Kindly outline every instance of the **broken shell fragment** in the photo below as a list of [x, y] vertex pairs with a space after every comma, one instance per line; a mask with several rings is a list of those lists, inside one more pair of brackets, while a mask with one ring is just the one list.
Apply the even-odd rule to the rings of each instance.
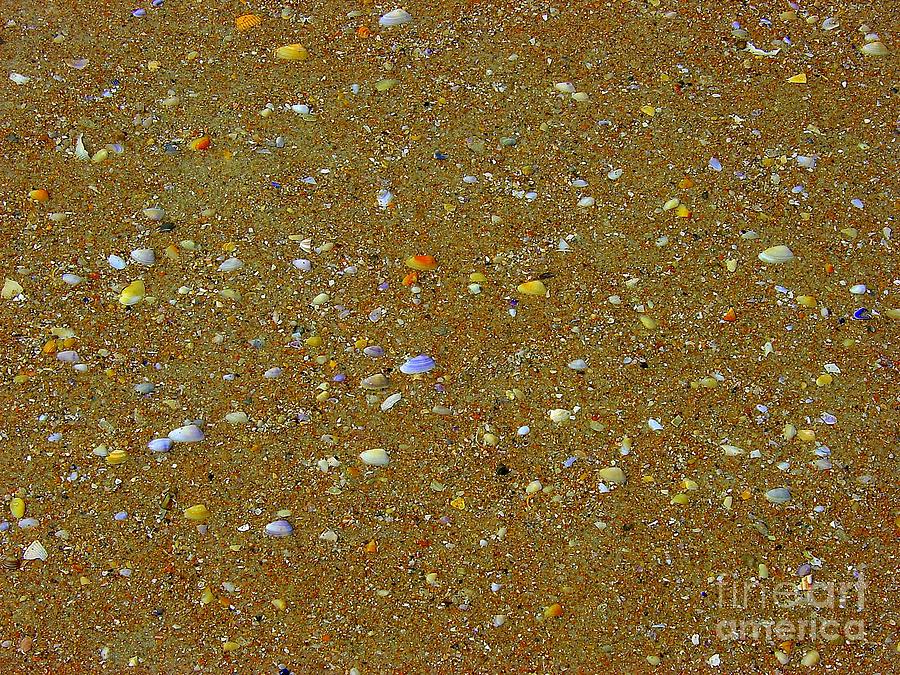
[[23, 554], [23, 559], [27, 561], [36, 560], [46, 561], [48, 557], [48, 553], [44, 546], [38, 541], [34, 541], [26, 548]]
[[774, 264], [784, 263], [793, 260], [794, 255], [790, 249], [784, 245], [776, 245], [765, 250], [758, 255], [759, 260], [767, 263]]
[[410, 268], [419, 271], [434, 271], [437, 267], [437, 263], [434, 257], [430, 255], [415, 255], [405, 259], [405, 265]]

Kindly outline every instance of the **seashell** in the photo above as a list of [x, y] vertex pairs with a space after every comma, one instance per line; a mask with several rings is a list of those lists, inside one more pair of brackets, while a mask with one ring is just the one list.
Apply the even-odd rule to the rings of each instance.
[[107, 260], [111, 267], [117, 270], [122, 270], [126, 268], [128, 263], [124, 259], [117, 255], [111, 254]]
[[119, 302], [124, 306], [131, 306], [136, 304], [145, 298], [145, 286], [143, 280], [136, 280], [123, 289], [119, 298]]
[[189, 144], [189, 149], [196, 151], [203, 151], [208, 149], [211, 145], [211, 139], [209, 135], [204, 135], [199, 137], [192, 140]]
[[323, 292], [315, 296], [311, 301], [313, 306], [319, 306], [323, 305], [329, 301], [330, 297], [328, 293]]
[[270, 536], [275, 537], [285, 537], [291, 535], [293, 532], [293, 526], [286, 520], [280, 519], [268, 523], [265, 527], [265, 533]]
[[434, 271], [437, 267], [437, 263], [434, 257], [430, 255], [415, 255], [406, 259], [405, 262], [406, 266], [417, 271]]
[[311, 270], [312, 266], [310, 261], [306, 259], [297, 259], [293, 261], [293, 266], [302, 271], [307, 272]]
[[862, 295], [866, 294], [867, 290], [866, 285], [862, 284], [854, 284], [849, 290], [850, 293], [856, 295]]
[[31, 79], [29, 76], [22, 75], [22, 74], [14, 72], [10, 74], [10, 80], [16, 84], [21, 85], [27, 84]]
[[235, 26], [238, 31], [243, 32], [258, 26], [262, 23], [262, 19], [258, 16], [253, 14], [246, 14], [235, 18]]
[[571, 411], [564, 409], [551, 409], [548, 414], [551, 420], [555, 423], [563, 423], [571, 419], [572, 415]]
[[58, 360], [63, 362], [70, 363], [76, 363], [80, 361], [80, 358], [77, 352], [73, 350], [64, 350], [56, 354]]
[[624, 171], [623, 169], [612, 169], [607, 175], [608, 179], [612, 181], [616, 181], [623, 175]]
[[174, 442], [169, 438], [159, 438], [151, 440], [148, 444], [148, 448], [153, 452], [168, 452], [172, 447]]
[[64, 222], [69, 219], [69, 213], [63, 212], [53, 212], [48, 214], [48, 218], [53, 222]]
[[2, 559], [2, 566], [6, 569], [12, 571], [16, 570], [20, 567], [21, 561], [15, 557], [10, 555], [11, 556], [4, 556]]
[[732, 445], [724, 444], [720, 446], [726, 456], [730, 457], [734, 457], [739, 456], [745, 454], [745, 450], [739, 447]]
[[577, 359], [572, 361], [567, 364], [568, 368], [573, 370], [579, 372], [585, 371], [588, 367], [587, 363], [582, 359]]
[[24, 515], [26, 506], [24, 500], [18, 497], [14, 497], [10, 502], [10, 511], [12, 515], [16, 518], [22, 518]]
[[131, 259], [140, 264], [148, 266], [152, 266], [156, 260], [153, 249], [145, 248], [135, 249], [129, 254]]
[[382, 79], [377, 82], [374, 86], [377, 92], [384, 92], [389, 90], [398, 84], [399, 84], [399, 80], [393, 79]]
[[412, 16], [405, 10], [401, 8], [397, 8], [383, 15], [379, 20], [379, 25], [383, 27], [391, 27], [404, 24], [412, 21]]
[[155, 384], [148, 382], [142, 382], [134, 385], [134, 389], [136, 393], [144, 395], [152, 393], [155, 389]]
[[381, 404], [380, 408], [382, 412], [386, 412], [390, 410], [396, 403], [400, 401], [402, 397], [401, 393], [397, 392], [387, 397]]
[[23, 554], [23, 560], [29, 561], [32, 560], [37, 560], [46, 561], [48, 557], [48, 553], [44, 546], [38, 541], [34, 541], [26, 548]]
[[371, 390], [383, 390], [388, 388], [392, 385], [390, 381], [384, 374], [379, 373], [366, 377], [361, 381], [361, 385], [364, 389]]
[[547, 289], [543, 282], [539, 280], [533, 280], [520, 284], [517, 288], [518, 292], [525, 295], [530, 295], [537, 296], [546, 295]]
[[211, 514], [205, 504], [198, 504], [193, 506], [189, 507], [184, 510], [184, 517], [189, 520], [202, 522], [208, 519]]
[[157, 222], [162, 221], [165, 216], [165, 212], [162, 208], [156, 207], [151, 207], [143, 209], [143, 213], [149, 220]]
[[168, 438], [177, 443], [190, 443], [202, 441], [205, 437], [204, 433], [196, 424], [190, 424], [175, 429], [169, 432]]
[[47, 202], [49, 199], [49, 194], [47, 190], [43, 189], [36, 189], [29, 192], [29, 198], [34, 201], [41, 202]]
[[774, 504], [783, 504], [788, 502], [792, 498], [788, 488], [781, 487], [772, 489], [766, 492], [765, 495], [766, 500]]
[[244, 264], [239, 258], [233, 257], [222, 262], [218, 268], [218, 271], [223, 272], [230, 272], [238, 270], [244, 267]]
[[384, 355], [384, 349], [379, 346], [368, 346], [363, 349], [363, 353], [367, 356], [374, 358], [378, 358]]
[[384, 449], [377, 448], [364, 451], [359, 456], [362, 462], [367, 465], [381, 467], [386, 466], [390, 463], [390, 459], [387, 453]]
[[604, 481], [616, 484], [624, 484], [626, 481], [626, 477], [624, 471], [618, 467], [607, 467], [599, 471], [599, 476]]
[[7, 278], [0, 291], [0, 296], [4, 299], [11, 299], [21, 294], [24, 289], [18, 282]]
[[62, 280], [67, 284], [71, 286], [77, 285], [83, 281], [83, 278], [77, 275], [68, 273], [62, 275]]
[[274, 367], [267, 370], [263, 375], [264, 378], [269, 379], [274, 379], [280, 376], [282, 372], [282, 368], [278, 367]]
[[832, 17], [828, 17], [823, 21], [822, 26], [823, 30], [828, 31], [834, 30], [840, 26], [840, 23]]
[[34, 518], [23, 518], [19, 520], [17, 524], [20, 529], [29, 529], [35, 527], [39, 524], [38, 520]]
[[889, 54], [889, 51], [883, 43], [879, 41], [874, 41], [866, 44], [861, 47], [860, 50], [863, 54], [873, 56], [885, 56]]
[[128, 455], [126, 451], [119, 449], [109, 452], [106, 456], [106, 463], [112, 466], [116, 466], [125, 463], [128, 459]]
[[788, 247], [783, 245], [778, 245], [766, 249], [758, 255], [759, 260], [767, 263], [774, 264], [782, 263], [790, 261], [794, 259], [794, 255]]
[[248, 417], [246, 413], [242, 411], [234, 411], [226, 414], [225, 419], [229, 424], [238, 425], [244, 424], [248, 422]]
[[563, 93], [573, 94], [576, 90], [575, 86], [570, 82], [559, 82], [554, 85], [554, 87], [558, 92]]
[[277, 48], [274, 55], [281, 60], [296, 61], [304, 61], [308, 59], [309, 55], [305, 47], [300, 44], [290, 44]]
[[81, 160], [90, 160], [90, 153], [86, 149], [83, 139], [83, 134], [79, 134], [76, 140], [76, 143], [74, 151], [75, 157]]
[[591, 207], [595, 205], [595, 198], [588, 196], [582, 198], [577, 202], [577, 206], [583, 208]]
[[429, 356], [422, 354], [407, 360], [399, 369], [401, 373], [409, 375], [424, 373], [433, 369], [436, 365], [433, 359]]

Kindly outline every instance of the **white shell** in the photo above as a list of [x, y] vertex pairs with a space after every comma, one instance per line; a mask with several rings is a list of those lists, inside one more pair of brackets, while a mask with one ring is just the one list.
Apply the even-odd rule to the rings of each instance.
[[107, 260], [111, 267], [117, 270], [121, 270], [127, 268], [127, 263], [124, 259], [117, 255], [113, 254], [109, 256]]
[[136, 262], [143, 265], [150, 266], [154, 264], [156, 260], [154, 250], [147, 248], [140, 248], [138, 249], [134, 249], [130, 254], [130, 258]]
[[294, 267], [301, 271], [307, 272], [311, 270], [312, 266], [310, 261], [306, 259], [295, 259], [293, 262]]
[[243, 268], [244, 264], [239, 258], [233, 257], [227, 259], [219, 266], [218, 271], [223, 272], [230, 272], [238, 270]]
[[567, 421], [571, 419], [572, 415], [571, 411], [564, 409], [553, 409], [547, 412], [551, 420], [556, 423], [562, 423]]
[[383, 412], [390, 410], [396, 403], [400, 401], [402, 397], [401, 393], [397, 392], [387, 397], [382, 403], [380, 407]]
[[162, 208], [156, 207], [152, 207], [143, 209], [143, 213], [149, 220], [158, 222], [162, 220], [165, 216], [165, 212]]
[[758, 255], [759, 260], [771, 264], [775, 264], [787, 262], [793, 260], [794, 255], [788, 247], [783, 245], [778, 245], [766, 249]]
[[390, 459], [387, 453], [384, 449], [377, 448], [364, 451], [359, 455], [362, 462], [367, 465], [381, 467], [386, 466], [390, 463]]
[[77, 285], [83, 281], [83, 278], [77, 275], [73, 274], [62, 274], [62, 280], [67, 284], [73, 286]]
[[561, 93], [568, 93], [570, 94], [575, 93], [576, 89], [572, 83], [568, 82], [559, 82], [554, 85], [555, 89]]
[[188, 443], [197, 442], [203, 440], [205, 436], [203, 432], [198, 426], [191, 424], [174, 429], [168, 434], [168, 438], [177, 443]]
[[26, 548], [23, 554], [23, 560], [37, 560], [46, 561], [48, 557], [48, 553], [44, 546], [38, 541], [34, 541]]
[[860, 51], [864, 54], [868, 55], [881, 56], [887, 55], [889, 52], [883, 43], [879, 41], [874, 41], [868, 43], [861, 47]]
[[90, 153], [86, 149], [83, 140], [83, 134], [79, 134], [77, 138], [74, 153], [76, 157], [81, 160], [90, 160]]
[[587, 370], [588, 366], [586, 362], [582, 359], [575, 359], [567, 364], [568, 368], [573, 370], [579, 372]]
[[18, 85], [23, 85], [29, 82], [31, 78], [27, 76], [14, 72], [10, 74], [10, 80]]
[[247, 423], [248, 417], [246, 413], [242, 411], [237, 411], [226, 414], [225, 419], [229, 424], [238, 425]]
[[405, 24], [411, 21], [413, 17], [405, 10], [401, 8], [397, 8], [387, 13], [380, 18], [379, 25], [384, 27], [388, 27]]
[[737, 446], [724, 444], [719, 447], [724, 451], [725, 456], [734, 457], [739, 456], [746, 453], [743, 449]]

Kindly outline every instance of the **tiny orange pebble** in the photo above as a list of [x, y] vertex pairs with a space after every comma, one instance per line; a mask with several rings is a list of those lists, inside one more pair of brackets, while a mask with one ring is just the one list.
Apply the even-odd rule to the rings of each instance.
[[404, 276], [402, 283], [405, 286], [410, 286], [416, 283], [418, 279], [418, 276], [416, 272], [412, 272]]
[[246, 31], [260, 25], [262, 21], [259, 16], [252, 14], [247, 14], [235, 18], [235, 24], [238, 31]]
[[204, 135], [191, 141], [190, 148], [195, 151], [199, 151], [206, 150], [210, 147], [211, 143], [211, 139], [208, 135]]
[[377, 552], [377, 546], [376, 541], [372, 540], [368, 542], [364, 548], [365, 552], [369, 554], [373, 554]]
[[33, 201], [42, 202], [47, 202], [49, 199], [49, 194], [47, 190], [43, 189], [36, 189], [29, 192], [29, 196]]
[[830, 274], [834, 273], [834, 267], [832, 264], [828, 263], [827, 265], [826, 263], [825, 269], [826, 273]]
[[365, 39], [371, 36], [371, 32], [368, 27], [364, 26], [360, 26], [356, 32], [357, 37], [361, 39]]
[[729, 322], [735, 322], [737, 317], [734, 308], [730, 308], [723, 316], [723, 320]]
[[545, 618], [549, 618], [558, 617], [562, 616], [563, 612], [561, 605], [559, 603], [555, 603], [545, 608], [543, 613]]
[[434, 257], [430, 255], [415, 255], [406, 259], [405, 263], [407, 267], [420, 271], [434, 271], [437, 267], [437, 263]]

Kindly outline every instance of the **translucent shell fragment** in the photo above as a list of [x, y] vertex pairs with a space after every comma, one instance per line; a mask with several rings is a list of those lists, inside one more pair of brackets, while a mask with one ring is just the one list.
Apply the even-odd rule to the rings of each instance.
[[407, 267], [419, 271], [434, 271], [437, 267], [437, 263], [434, 257], [430, 255], [415, 255], [406, 259], [405, 263]]

